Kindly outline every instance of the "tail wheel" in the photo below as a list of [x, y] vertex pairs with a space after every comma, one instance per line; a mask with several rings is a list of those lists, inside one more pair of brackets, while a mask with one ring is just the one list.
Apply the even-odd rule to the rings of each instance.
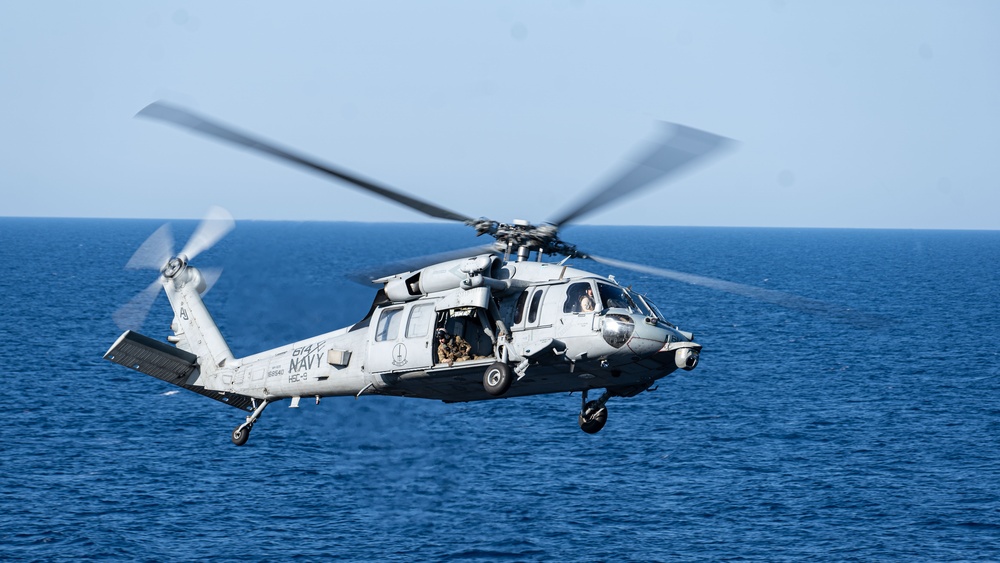
[[578, 418], [578, 423], [580, 427], [585, 433], [594, 434], [600, 431], [605, 425], [607, 421], [608, 412], [606, 407], [602, 405], [597, 401], [590, 401], [585, 406]]
[[488, 393], [494, 396], [500, 396], [506, 393], [510, 386], [512, 381], [512, 372], [510, 368], [507, 364], [500, 362], [495, 362], [489, 366], [484, 375], [483, 380], [483, 386]]

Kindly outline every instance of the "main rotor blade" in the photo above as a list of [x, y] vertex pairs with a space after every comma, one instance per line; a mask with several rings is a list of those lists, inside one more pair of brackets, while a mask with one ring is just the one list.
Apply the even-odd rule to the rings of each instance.
[[151, 269], [160, 270], [173, 255], [173, 247], [174, 241], [169, 224], [164, 224], [145, 240], [132, 256], [126, 265], [125, 269]]
[[653, 275], [711, 289], [744, 296], [790, 309], [801, 311], [817, 315], [832, 317], [855, 324], [863, 324], [870, 327], [886, 321], [878, 316], [835, 306], [825, 302], [780, 291], [761, 288], [693, 274], [592, 255], [586, 255], [592, 260], [607, 265]]
[[388, 187], [384, 186], [310, 157], [280, 147], [276, 144], [237, 131], [232, 128], [197, 115], [185, 109], [157, 101], [147, 106], [137, 113], [137, 116], [158, 119], [225, 141], [239, 145], [307, 168], [344, 181], [364, 190], [391, 200], [432, 217], [462, 222], [471, 222], [473, 219], [407, 195]]
[[228, 211], [221, 207], [213, 206], [209, 210], [206, 216], [198, 226], [181, 253], [187, 256], [188, 260], [193, 260], [197, 255], [213, 246], [235, 227], [235, 223], [233, 217]]
[[122, 330], [133, 329], [139, 330], [149, 313], [153, 305], [162, 285], [160, 276], [154, 282], [113, 313], [112, 318], [118, 328]]
[[730, 139], [686, 126], [662, 122], [663, 132], [659, 138], [651, 143], [633, 164], [608, 184], [598, 188], [574, 207], [548, 222], [557, 227], [562, 226], [628, 195], [632, 194], [704, 157], [730, 143]]

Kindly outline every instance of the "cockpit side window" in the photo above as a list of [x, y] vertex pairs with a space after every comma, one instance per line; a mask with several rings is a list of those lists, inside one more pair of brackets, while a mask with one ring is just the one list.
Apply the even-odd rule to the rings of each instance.
[[617, 308], [628, 309], [632, 312], [638, 312], [639, 309], [632, 300], [622, 288], [608, 284], [599, 283], [598, 286], [600, 297], [606, 308]]
[[567, 289], [567, 297], [563, 307], [563, 313], [584, 313], [594, 311], [596, 307], [596, 304], [592, 286], [590, 282], [577, 282], [570, 285]]

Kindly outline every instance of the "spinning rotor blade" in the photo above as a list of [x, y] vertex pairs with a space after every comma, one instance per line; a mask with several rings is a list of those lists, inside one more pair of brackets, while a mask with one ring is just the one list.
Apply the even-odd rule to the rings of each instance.
[[313, 158], [302, 155], [269, 142], [237, 131], [227, 126], [209, 120], [184, 109], [161, 102], [154, 102], [141, 110], [136, 116], [158, 119], [225, 141], [239, 145], [285, 161], [293, 163], [342, 180], [364, 190], [391, 200], [432, 217], [462, 222], [473, 222], [473, 219], [404, 194], [396, 190], [386, 187]]
[[217, 206], [213, 206], [199, 225], [180, 254], [187, 256], [188, 260], [193, 260], [197, 255], [213, 246], [235, 227], [235, 223], [231, 214], [226, 210]]
[[[211, 247], [227, 234], [235, 225], [233, 218], [225, 209], [216, 206], [209, 209], [206, 216], [198, 226], [182, 252], [189, 260]], [[166, 266], [169, 260], [175, 256], [173, 252], [173, 238], [169, 224], [164, 224], [142, 243], [126, 265], [126, 269], [154, 269], [159, 271]], [[163, 280], [162, 276], [158, 276], [156, 280], [115, 312], [112, 317], [116, 325], [123, 330], [141, 327], [157, 296]], [[201, 293], [206, 293], [219, 278], [221, 274], [221, 268], [207, 268], [200, 270], [207, 288]]]
[[634, 165], [608, 184], [599, 188], [573, 208], [554, 219], [547, 222], [557, 227], [564, 225], [630, 194], [634, 193], [700, 159], [728, 144], [731, 140], [711, 133], [681, 125], [664, 123], [664, 135], [658, 140], [653, 142], [642, 156], [634, 161]]
[[219, 268], [200, 268], [199, 270], [205, 283], [206, 287], [200, 294], [203, 296], [208, 293], [220, 278], [223, 271], [221, 267]]
[[126, 269], [161, 269], [174, 254], [173, 246], [174, 241], [169, 224], [164, 224], [148, 238], [136, 251], [125, 266]]
[[878, 318], [872, 315], [854, 311], [848, 311], [842, 307], [837, 307], [828, 303], [780, 291], [761, 288], [713, 278], [592, 255], [587, 255], [588, 258], [605, 265], [636, 271], [729, 293], [748, 297], [783, 307], [813, 314], [836, 317], [856, 324], [863, 321], [869, 324], [877, 322]]
[[112, 318], [118, 328], [122, 330], [135, 329], [139, 329], [142, 325], [149, 313], [161, 288], [161, 282], [159, 276], [154, 282], [113, 313]]

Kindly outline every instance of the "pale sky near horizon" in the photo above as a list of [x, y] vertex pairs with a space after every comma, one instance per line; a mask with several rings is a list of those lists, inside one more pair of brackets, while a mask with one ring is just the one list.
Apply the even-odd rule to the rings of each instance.
[[858, 1], [801, 2], [790, 0], [707, 2], [556, 0], [546, 1], [222, 2], [5, 2], [0, 5], [0, 216], [197, 218], [212, 204], [228, 208], [237, 219], [424, 222], [425, 216], [298, 169], [133, 114], [155, 99], [170, 101], [470, 216], [543, 221], [616, 170], [662, 119], [707, 130], [739, 141], [734, 150], [655, 188], [584, 218], [583, 224], [964, 229], [1000, 229], [1000, 2]]

